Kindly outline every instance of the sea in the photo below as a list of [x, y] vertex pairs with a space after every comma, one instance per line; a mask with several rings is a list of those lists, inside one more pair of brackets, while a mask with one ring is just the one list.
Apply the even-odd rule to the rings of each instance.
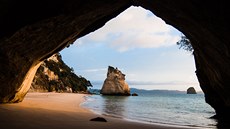
[[187, 126], [207, 128], [214, 128], [217, 123], [214, 119], [210, 119], [215, 113], [214, 109], [209, 106], [205, 101], [204, 95], [203, 93], [193, 94], [188, 94], [183, 91], [159, 90], [151, 90], [131, 89], [131, 93], [137, 92], [138, 96], [105, 96], [98, 94], [86, 96], [86, 100], [81, 106], [85, 107], [98, 114], [129, 120], [146, 123], [154, 123], [172, 125]]

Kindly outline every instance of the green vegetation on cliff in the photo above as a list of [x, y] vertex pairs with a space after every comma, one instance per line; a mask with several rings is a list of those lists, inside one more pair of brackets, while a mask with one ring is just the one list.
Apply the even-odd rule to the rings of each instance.
[[180, 50], [181, 48], [187, 51], [191, 52], [195, 51], [194, 50], [190, 41], [186, 36], [182, 34], [181, 37], [181, 39], [176, 43], [179, 47]]
[[34, 91], [47, 92], [45, 91], [51, 92], [55, 91], [56, 92], [83, 92], [81, 91], [86, 92], [88, 87], [92, 86], [90, 82], [88, 80], [81, 76], [77, 76], [74, 72], [73, 68], [68, 67], [62, 60], [61, 55], [59, 54], [55, 54], [49, 58], [42, 63], [40, 67], [39, 67], [32, 83], [30, 91]]

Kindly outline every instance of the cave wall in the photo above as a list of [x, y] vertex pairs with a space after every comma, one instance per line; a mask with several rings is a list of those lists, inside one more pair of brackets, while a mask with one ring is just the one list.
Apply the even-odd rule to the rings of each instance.
[[230, 74], [230, 55], [229, 50], [230, 46], [229, 41], [230, 41], [229, 30], [229, 16], [227, 13], [229, 9], [226, 2], [220, 1], [185, 1], [154, 1], [148, 1], [146, 0], [139, 4], [148, 9], [171, 25], [173, 26], [182, 32], [189, 38], [194, 49], [194, 56], [196, 64], [196, 73], [201, 87], [205, 94], [205, 98], [206, 102], [212, 106], [215, 110], [218, 116], [224, 117], [225, 116], [229, 117], [230, 113], [230, 89], [229, 85], [230, 79], [229, 80]]
[[0, 4], [1, 17], [0, 24], [1, 31], [0, 36], [0, 85], [0, 103], [11, 102], [21, 102], [23, 97], [17, 98], [19, 97], [14, 95], [24, 86], [25, 77], [30, 69], [55, 53], [61, 50], [73, 42], [78, 38], [104, 25], [107, 21], [120, 13], [130, 6], [129, 1], [125, 0], [119, 2], [112, 0], [108, 2], [104, 1], [99, 1], [87, 0], [83, 1], [67, 0], [53, 1], [37, 0], [33, 1], [24, 0], [20, 1], [0, 1], [5, 4]]
[[[0, 3], [0, 63], [0, 102], [18, 102], [24, 99], [17, 95], [23, 87], [31, 84], [25, 84], [26, 77], [32, 70], [36, 70], [35, 66], [37, 67], [41, 61], [64, 48], [75, 41], [76, 39], [97, 29], [104, 25], [108, 21], [132, 5], [141, 6], [149, 10], [185, 34], [190, 40], [194, 49], [194, 55], [197, 69], [196, 72], [201, 87], [205, 94], [206, 102], [212, 106], [221, 117], [226, 114], [230, 114], [230, 86], [228, 86], [230, 81], [230, 59], [229, 46], [230, 36], [228, 36], [230, 30], [229, 21], [229, 15], [227, 14], [230, 10], [227, 3], [223, 1], [211, 1], [177, 0], [173, 1], [167, 0], [112, 0], [108, 1], [104, 0], [99, 1], [89, 0], [66, 0], [54, 1], [36, 0], [32, 1], [26, 0], [17, 1], [7, 0], [1, 0]], [[25, 91], [19, 96], [23, 96], [27, 93]]]

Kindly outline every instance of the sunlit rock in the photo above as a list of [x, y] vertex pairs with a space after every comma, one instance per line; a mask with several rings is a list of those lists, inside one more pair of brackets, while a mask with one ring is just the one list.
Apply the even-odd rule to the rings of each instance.
[[89, 80], [88, 80], [81, 76], [76, 75], [74, 72], [73, 68], [71, 68], [67, 65], [65, 63], [62, 59], [61, 55], [58, 53], [56, 53], [42, 63], [40, 67], [38, 69], [36, 73], [30, 88], [30, 92], [68, 92], [79, 93], [77, 92], [83, 93], [87, 93], [87, 91], [88, 87], [92, 86]]
[[100, 93], [104, 95], [130, 95], [130, 90], [128, 85], [125, 81], [125, 74], [124, 74], [119, 70], [118, 69], [111, 66], [108, 67], [107, 77], [104, 82], [103, 86]]

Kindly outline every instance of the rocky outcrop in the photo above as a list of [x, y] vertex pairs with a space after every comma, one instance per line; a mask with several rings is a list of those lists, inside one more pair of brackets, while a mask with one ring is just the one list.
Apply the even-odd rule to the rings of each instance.
[[197, 94], [197, 93], [194, 87], [189, 87], [187, 90], [187, 94]]
[[[35, 74], [41, 62], [43, 61], [52, 55], [60, 51], [74, 42], [78, 38], [103, 26], [107, 21], [116, 16], [130, 6], [129, 0], [118, 1], [112, 0], [108, 2], [91, 0], [84, 1], [80, 0], [73, 0], [47, 1], [35, 0], [32, 2], [28, 0], [24, 0], [20, 1], [1, 1], [0, 8], [0, 50], [0, 103], [10, 103], [22, 101], [24, 97], [30, 88], [31, 83], [33, 79], [31, 72]], [[32, 79], [28, 78], [29, 74]]]
[[230, 70], [230, 39], [229, 35], [230, 31], [229, 18], [228, 12], [230, 11], [228, 1], [220, 1], [216, 0], [212, 1], [198, 1], [188, 0], [184, 1], [180, 0], [176, 1], [156, 0], [111, 0], [107, 1], [85, 0], [69, 0], [49, 1], [35, 0], [31, 1], [27, 0], [13, 1], [2, 0], [0, 6], [0, 63], [0, 103], [18, 102], [22, 101], [30, 86], [32, 81], [32, 77], [42, 61], [61, 50], [73, 42], [78, 38], [95, 30], [101, 27], [108, 21], [132, 5], [141, 6], [151, 11], [156, 15], [163, 19], [167, 23], [173, 26], [185, 34], [189, 38], [194, 49], [194, 54], [196, 65], [196, 73], [202, 89], [205, 95], [205, 101], [214, 108], [218, 117], [230, 117], [230, 90], [229, 86]]
[[107, 77], [104, 82], [100, 93], [104, 95], [130, 95], [130, 90], [128, 85], [125, 81], [125, 74], [124, 74], [119, 70], [118, 69], [111, 66], [108, 67]]
[[138, 94], [136, 93], [132, 93], [131, 96], [138, 96]]
[[42, 63], [38, 69], [36, 73], [32, 83], [29, 91], [32, 92], [68, 92], [72, 93], [81, 92], [87, 92], [88, 87], [92, 86], [90, 82], [83, 77], [81, 76], [77, 76], [74, 72], [73, 68], [68, 67], [62, 60], [61, 55], [58, 53], [53, 55]]

